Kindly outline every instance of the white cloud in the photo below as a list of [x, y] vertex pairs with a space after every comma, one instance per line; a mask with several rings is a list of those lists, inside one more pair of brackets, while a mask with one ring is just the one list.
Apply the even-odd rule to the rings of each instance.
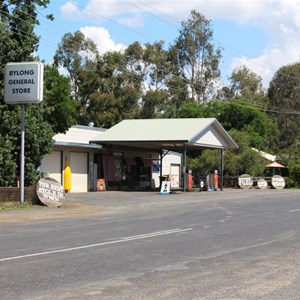
[[109, 18], [115, 16], [130, 13], [135, 13], [139, 10], [133, 6], [127, 5], [129, 4], [125, 1], [115, 0], [106, 0], [102, 1], [96, 0], [90, 0], [87, 5], [84, 11], [85, 14], [90, 14], [88, 15], [92, 16], [94, 12], [94, 17], [98, 14]]
[[237, 67], [244, 65], [248, 66], [251, 70], [262, 77], [265, 88], [273, 77], [276, 72], [280, 67], [297, 62], [299, 62], [300, 56], [299, 50], [300, 46], [300, 42], [295, 42], [297, 43], [287, 45], [283, 45], [279, 47], [275, 45], [271, 45], [266, 48], [262, 54], [257, 57], [253, 58], [244, 57], [237, 57], [233, 59], [231, 67], [232, 70]]
[[76, 17], [80, 19], [91, 20], [95, 22], [102, 22], [116, 16], [120, 16], [126, 14], [134, 14], [140, 11], [136, 7], [128, 5], [125, 1], [113, 0], [105, 0], [101, 1], [97, 0], [91, 0], [84, 6], [78, 2], [73, 1], [69, 1], [61, 7], [61, 11], [64, 17], [68, 18], [72, 17]]
[[77, 6], [72, 2], [67, 2], [67, 3], [61, 6], [60, 10], [63, 17], [68, 18], [78, 18], [80, 16], [80, 12]]
[[141, 27], [143, 24], [144, 23], [142, 18], [140, 14], [137, 14], [131, 17], [122, 17], [118, 18], [118, 23], [127, 27], [133, 28], [136, 27]]
[[97, 46], [98, 47], [98, 51], [102, 54], [108, 51], [119, 51], [126, 48], [126, 46], [122, 44], [118, 44], [113, 41], [107, 29], [100, 27], [87, 26], [85, 27], [81, 27], [80, 30], [85, 36], [93, 40]]
[[257, 16], [253, 16], [253, 20], [248, 20], [253, 24], [263, 29], [267, 34], [269, 39], [267, 45], [262, 54], [254, 58], [238, 57], [233, 60], [232, 67], [233, 68], [239, 65], [245, 64], [255, 72], [264, 78], [265, 87], [272, 78], [275, 72], [282, 66], [293, 63], [298, 62], [300, 58], [300, 42], [299, 38], [300, 26], [300, 3], [297, 1], [271, 1], [269, 2], [264, 2], [264, 9]]

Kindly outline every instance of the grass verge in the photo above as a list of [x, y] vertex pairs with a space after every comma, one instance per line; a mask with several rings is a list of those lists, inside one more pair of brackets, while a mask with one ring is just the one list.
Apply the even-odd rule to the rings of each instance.
[[12, 201], [2, 202], [0, 200], [0, 212], [3, 212], [11, 210], [29, 210], [34, 209], [42, 206], [39, 206], [41, 205], [30, 203], [32, 202], [27, 202], [21, 203], [16, 201]]

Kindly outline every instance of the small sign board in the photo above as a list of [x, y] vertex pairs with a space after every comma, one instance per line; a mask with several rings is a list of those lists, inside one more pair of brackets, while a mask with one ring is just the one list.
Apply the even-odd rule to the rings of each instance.
[[253, 185], [253, 179], [250, 175], [246, 174], [242, 174], [244, 175], [239, 176], [238, 181], [239, 186], [243, 189], [250, 189]]
[[257, 187], [261, 189], [266, 189], [268, 187], [268, 183], [267, 182], [264, 178], [260, 178], [257, 182]]
[[98, 178], [97, 181], [97, 191], [106, 191], [105, 179], [103, 178]]
[[274, 175], [271, 180], [271, 182], [272, 186], [276, 189], [283, 189], [285, 186], [285, 181], [283, 177], [279, 175]]
[[41, 179], [38, 181], [36, 189], [38, 197], [42, 203], [50, 207], [59, 207], [62, 205], [61, 201], [65, 199], [65, 195], [63, 186], [58, 182], [55, 179], [47, 177], [48, 178]]
[[171, 182], [169, 181], [162, 181], [161, 189], [160, 193], [163, 194], [169, 194], [170, 192], [170, 188]]
[[40, 103], [43, 99], [43, 71], [44, 65], [40, 62], [22, 62], [18, 63], [7, 63], [5, 67], [4, 97], [5, 104], [19, 104], [36, 103]]

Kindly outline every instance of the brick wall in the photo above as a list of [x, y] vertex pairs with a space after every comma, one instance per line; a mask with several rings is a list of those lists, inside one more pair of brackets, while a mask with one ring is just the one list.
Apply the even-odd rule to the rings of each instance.
[[[0, 202], [11, 201], [20, 201], [20, 189], [17, 187], [0, 187]], [[38, 200], [36, 192], [36, 187], [34, 186], [30, 187], [25, 187], [24, 190], [24, 201], [33, 202], [37, 202]]]

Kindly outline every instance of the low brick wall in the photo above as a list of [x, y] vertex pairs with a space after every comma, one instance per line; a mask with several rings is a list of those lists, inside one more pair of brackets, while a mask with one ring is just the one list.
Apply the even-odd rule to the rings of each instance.
[[[20, 188], [16, 187], [0, 187], [0, 202], [13, 201], [20, 201]], [[33, 202], [39, 201], [36, 193], [36, 187], [34, 186], [30, 187], [25, 187], [24, 190], [24, 201]]]

